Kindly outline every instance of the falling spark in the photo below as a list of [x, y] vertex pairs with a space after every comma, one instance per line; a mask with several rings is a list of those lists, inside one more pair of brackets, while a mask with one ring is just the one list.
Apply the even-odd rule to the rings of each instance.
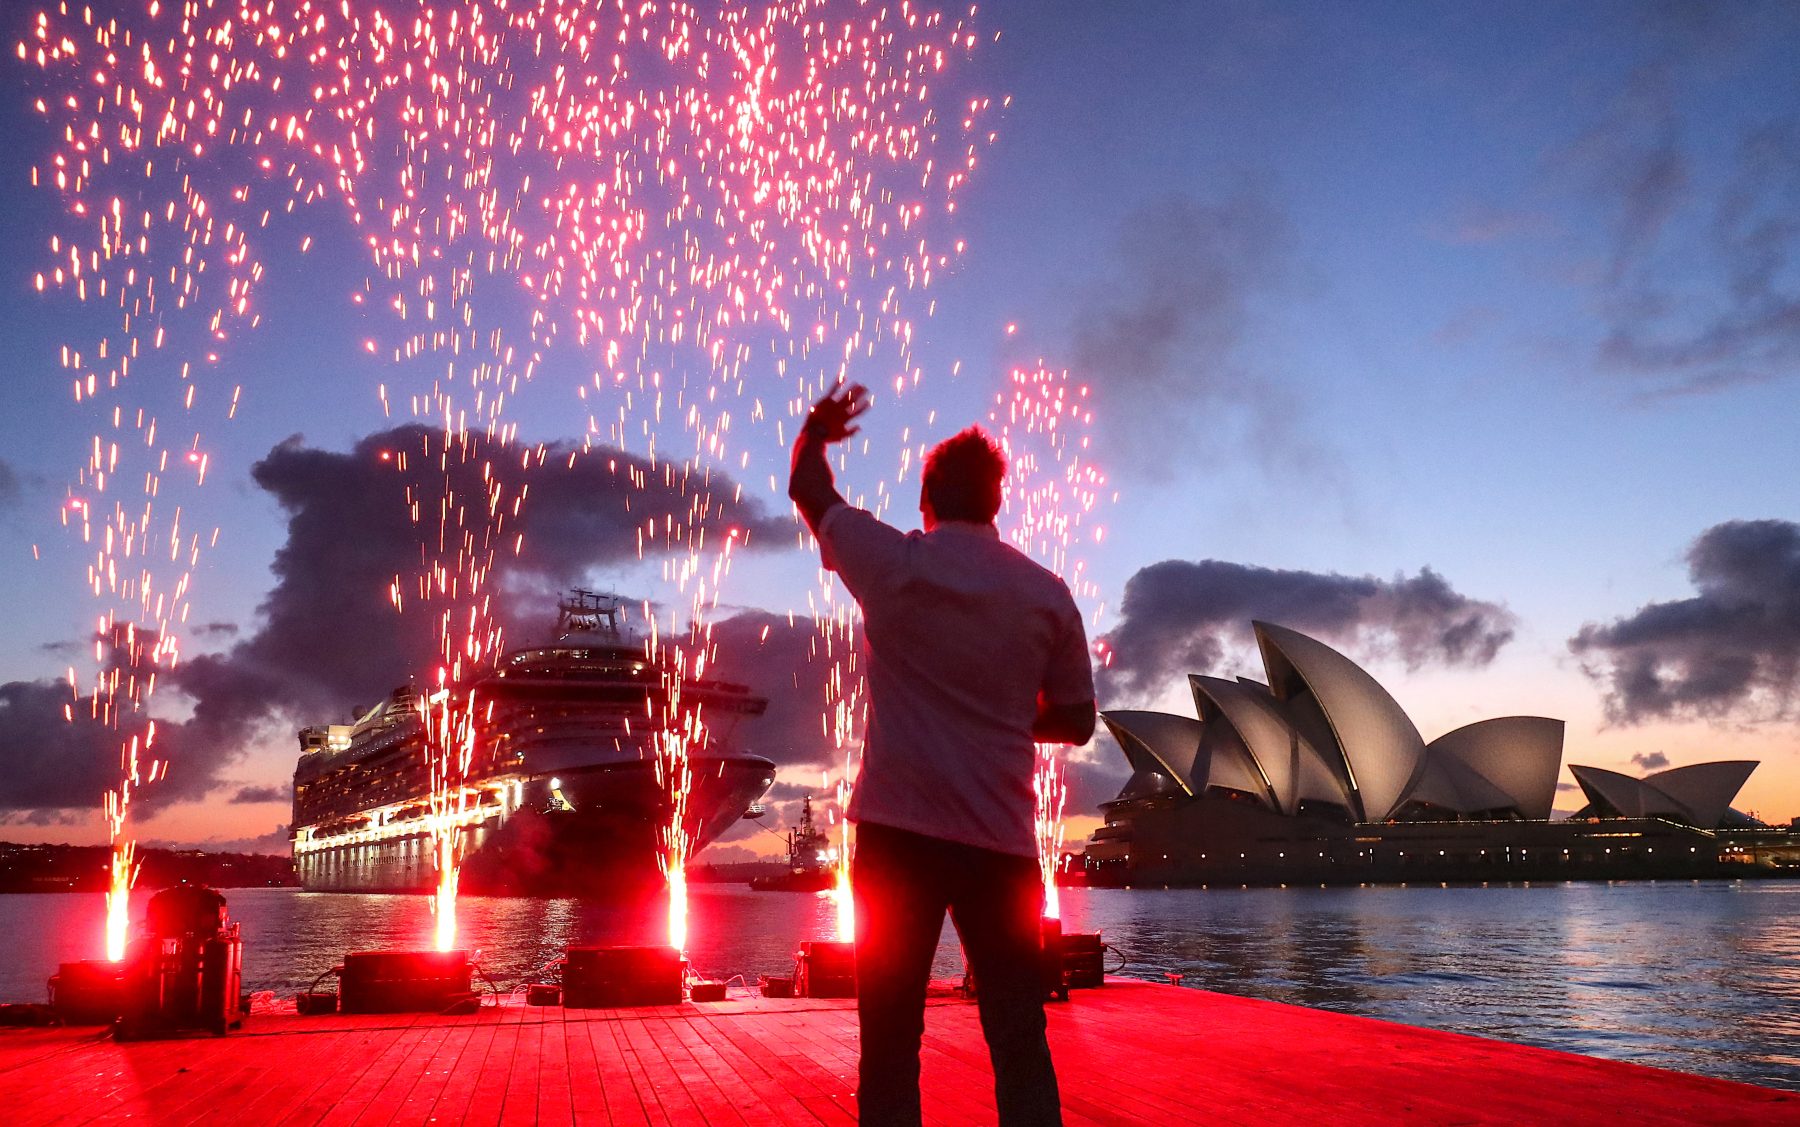
[[[197, 433], [123, 404], [133, 387], [199, 421], [234, 418], [244, 386], [216, 395], [208, 381], [232, 366], [234, 342], [260, 325], [266, 275], [305, 260], [348, 273], [340, 290], [368, 317], [363, 356], [384, 367], [378, 393], [384, 416], [395, 399], [440, 429], [432, 449], [383, 453], [397, 470], [443, 481], [410, 499], [422, 551], [417, 573], [389, 584], [396, 611], [437, 616], [443, 704], [431, 728], [438, 928], [452, 928], [466, 771], [481, 719], [465, 688], [502, 652], [486, 580], [497, 550], [524, 551], [513, 525], [527, 499], [501, 495], [495, 474], [465, 496], [450, 485], [476, 434], [511, 440], [507, 404], [565, 346], [590, 370], [577, 392], [592, 438], [647, 447], [657, 468], [687, 489], [688, 513], [639, 530], [640, 550], [665, 554], [665, 581], [694, 596], [668, 663], [656, 758], [673, 819], [658, 859], [670, 881], [672, 936], [688, 851], [686, 758], [706, 741], [704, 722], [680, 701], [679, 671], [704, 668], [726, 551], [700, 534], [712, 505], [706, 467], [729, 465], [742, 421], [780, 430], [763, 400], [802, 410], [810, 394], [861, 366], [892, 368], [898, 391], [918, 386], [911, 305], [963, 254], [963, 241], [937, 233], [988, 144], [991, 99], [956, 89], [978, 42], [972, 23], [907, 1], [808, 0], [702, 5], [644, 0], [486, 0], [395, 10], [359, 0], [195, 0], [101, 12], [66, 0], [35, 15], [15, 53], [46, 78], [35, 108], [61, 137], [32, 173], [67, 211], [32, 279], [35, 288], [105, 312], [114, 328], [61, 350], [76, 404], [101, 420], [63, 521], [91, 547], [89, 590], [168, 640], [186, 617], [203, 538], [184, 532], [168, 501], [200, 486], [212, 461]], [[124, 816], [134, 779], [127, 775], [109, 805], [117, 872], [133, 872]], [[830, 709], [834, 728], [860, 706], [860, 674], [851, 669]], [[122, 482], [143, 482], [142, 505], [104, 497]], [[129, 711], [97, 689], [92, 705], [115, 723]], [[347, 220], [355, 248], [330, 245]], [[849, 661], [847, 625], [833, 659]], [[191, 471], [163, 482], [171, 463]]]

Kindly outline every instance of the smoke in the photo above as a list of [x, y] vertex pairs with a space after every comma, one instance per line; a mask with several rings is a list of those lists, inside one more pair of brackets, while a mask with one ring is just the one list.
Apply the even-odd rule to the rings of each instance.
[[1126, 582], [1118, 625], [1102, 639], [1111, 659], [1098, 677], [1102, 703], [1107, 707], [1150, 700], [1184, 674], [1219, 672], [1228, 656], [1249, 642], [1251, 619], [1265, 620], [1296, 629], [1368, 658], [1396, 657], [1410, 669], [1430, 664], [1485, 666], [1513, 636], [1515, 619], [1503, 606], [1461, 595], [1428, 566], [1410, 577], [1402, 573], [1389, 580], [1302, 571], [1277, 570], [1215, 560], [1191, 561], [1167, 560], [1141, 569]]
[[[79, 648], [89, 651], [97, 644], [101, 654], [99, 676], [117, 679], [115, 702], [123, 718], [115, 727], [96, 715], [92, 697], [78, 698], [67, 680], [14, 681], [0, 684], [0, 820], [36, 824], [68, 824], [93, 814], [104, 794], [119, 784], [126, 749], [136, 740], [141, 770], [147, 772], [152, 758], [166, 758], [171, 747], [186, 746], [188, 723], [162, 720], [154, 725], [132, 705], [142, 697], [152, 675], [166, 676], [167, 658], [156, 635], [119, 627]], [[219, 764], [201, 747], [195, 777], [172, 780], [141, 793], [156, 795], [147, 805], [179, 798], [197, 798], [207, 791]]]
[[[91, 717], [85, 706], [77, 703], [66, 681], [15, 681], [0, 685], [0, 806], [6, 820], [26, 820], [37, 824], [64, 820], [53, 811], [98, 807], [104, 793], [118, 782], [121, 740], [144, 735], [145, 724], [118, 730]], [[73, 719], [65, 718], [65, 708], [69, 709]]]
[[1727, 521], [1706, 530], [1691, 545], [1686, 557], [1696, 594], [1686, 599], [1652, 603], [1608, 624], [1588, 623], [1568, 643], [1588, 674], [1601, 684], [1610, 721], [1632, 725], [1656, 718], [1735, 716], [1749, 720], [1791, 717], [1796, 690], [1800, 688], [1800, 525], [1781, 520]]
[[1101, 442], [1109, 464], [1152, 478], [1167, 478], [1175, 464], [1168, 451], [1193, 448], [1202, 433], [1212, 446], [1236, 441], [1274, 467], [1320, 479], [1330, 456], [1302, 435], [1294, 421], [1304, 416], [1298, 397], [1260, 361], [1245, 356], [1244, 340], [1257, 321], [1256, 303], [1283, 277], [1289, 255], [1287, 223], [1263, 193], [1246, 190], [1222, 202], [1208, 203], [1180, 196], [1166, 198], [1132, 213], [1125, 221], [1116, 250], [1114, 274], [1099, 281], [1073, 334], [1073, 366], [1095, 389]]
[[[1800, 357], [1800, 281], [1795, 271], [1800, 244], [1800, 129], [1793, 120], [1766, 117], [1721, 122], [1711, 105], [1709, 85], [1773, 43], [1792, 39], [1796, 12], [1791, 6], [1666, 5], [1646, 9], [1648, 53], [1600, 122], [1580, 137], [1573, 149], [1600, 206], [1610, 241], [1596, 296], [1605, 328], [1596, 353], [1601, 369], [1629, 377], [1650, 395], [1703, 392], [1783, 376]], [[1724, 159], [1696, 160], [1696, 148], [1726, 146]]]
[[22, 494], [20, 479], [12, 467], [4, 459], [0, 459], [0, 508], [10, 507], [18, 503]]
[[243, 785], [227, 800], [233, 804], [250, 804], [284, 802], [290, 802], [294, 796], [290, 785]]
[[1670, 761], [1667, 756], [1660, 752], [1636, 753], [1631, 756], [1631, 762], [1644, 771], [1649, 772], [1656, 771], [1669, 767]]
[[[280, 444], [252, 468], [252, 477], [287, 513], [286, 538], [271, 564], [275, 582], [259, 608], [258, 626], [221, 652], [190, 657], [164, 673], [162, 683], [192, 705], [186, 720], [158, 723], [157, 749], [173, 763], [167, 778], [133, 799], [147, 808], [228, 786], [221, 774], [259, 739], [277, 734], [288, 741], [297, 722], [341, 721], [427, 669], [437, 651], [436, 621], [413, 600], [424, 540], [438, 533], [433, 507], [415, 524], [409, 496], [442, 494], [447, 473], [452, 493], [471, 503], [485, 497], [484, 474], [497, 480], [505, 498], [530, 497], [507, 531], [521, 535], [523, 550], [514, 556], [510, 534], [499, 550], [490, 582], [499, 595], [496, 617], [510, 629], [533, 624], [549, 594], [607, 568], [638, 563], [640, 529], [650, 521], [687, 523], [692, 495], [704, 489], [712, 498], [699, 518], [713, 543], [735, 528], [747, 544], [787, 545], [791, 528], [752, 501], [733, 501], [735, 486], [719, 474], [705, 482], [614, 450], [555, 444], [541, 450], [473, 435], [466, 456], [439, 461], [440, 433], [418, 425], [368, 435], [347, 454], [310, 448], [297, 436]], [[90, 807], [117, 781], [119, 733], [90, 720], [64, 721], [67, 684], [36, 680], [0, 685], [0, 810]], [[388, 593], [397, 577], [410, 610], [397, 614]], [[230, 638], [235, 629], [212, 623], [196, 632], [209, 639]], [[648, 557], [661, 549], [655, 539], [640, 548]]]
[[716, 623], [712, 631], [719, 650], [712, 674], [724, 680], [743, 684], [770, 702], [764, 715], [740, 722], [735, 742], [741, 750], [765, 756], [781, 766], [812, 766], [828, 770], [839, 765], [838, 755], [824, 722], [829, 662], [814, 619], [748, 611]]

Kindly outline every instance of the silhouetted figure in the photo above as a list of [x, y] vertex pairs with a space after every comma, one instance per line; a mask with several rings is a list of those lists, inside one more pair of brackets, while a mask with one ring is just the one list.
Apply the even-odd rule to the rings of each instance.
[[970, 428], [937, 445], [925, 460], [920, 501], [924, 532], [904, 533], [845, 503], [835, 487], [825, 450], [858, 430], [850, 424], [869, 406], [865, 388], [841, 385], [814, 405], [794, 448], [789, 494], [819, 541], [825, 567], [836, 571], [863, 611], [870, 705], [862, 769], [847, 816], [858, 824], [852, 879], [856, 901], [858, 1006], [861, 1035], [858, 1099], [863, 1124], [919, 1124], [919, 1054], [929, 970], [946, 910], [958, 931], [977, 981], [980, 1018], [996, 1076], [996, 1095], [1002, 1127], [1061, 1123], [1059, 1098], [1045, 1031], [1038, 951], [1042, 898], [1034, 821], [1034, 742], [1084, 743], [1094, 732], [1094, 692], [1082, 617], [1063, 581], [1004, 542], [995, 527], [1005, 470], [1004, 455], [980, 428]]

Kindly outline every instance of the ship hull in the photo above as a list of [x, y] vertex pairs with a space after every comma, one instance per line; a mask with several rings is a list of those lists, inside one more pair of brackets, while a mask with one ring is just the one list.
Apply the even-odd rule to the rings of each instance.
[[[667, 789], [658, 782], [653, 762], [639, 759], [619, 763], [565, 767], [520, 781], [518, 805], [462, 827], [459, 890], [470, 894], [567, 897], [620, 895], [651, 891], [663, 884], [661, 833], [671, 817]], [[307, 835], [307, 848], [295, 850], [296, 869], [303, 887], [313, 891], [372, 892], [428, 892], [437, 886], [432, 843], [421, 818], [416, 833], [403, 824], [376, 841], [366, 835]], [[756, 755], [693, 759], [685, 822], [691, 842], [690, 856], [728, 830], [773, 779], [774, 765]]]

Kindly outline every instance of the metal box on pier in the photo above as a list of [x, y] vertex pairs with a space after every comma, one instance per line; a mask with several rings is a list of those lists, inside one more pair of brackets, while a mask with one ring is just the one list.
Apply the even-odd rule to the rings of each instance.
[[601, 1008], [680, 1004], [684, 999], [686, 962], [676, 948], [665, 946], [573, 946], [566, 949], [563, 973], [563, 1004], [565, 1008]]

